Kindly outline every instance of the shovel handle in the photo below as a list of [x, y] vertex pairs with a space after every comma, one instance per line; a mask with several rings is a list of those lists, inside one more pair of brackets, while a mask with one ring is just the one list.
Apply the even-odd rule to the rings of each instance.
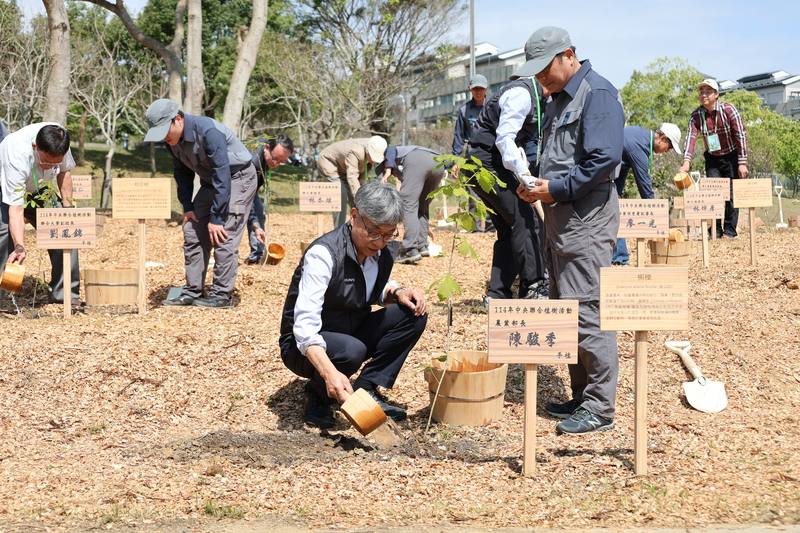
[[703, 380], [704, 378], [700, 369], [691, 356], [684, 350], [679, 351], [679, 355], [683, 363], [687, 370], [691, 373], [694, 378], [699, 380]]

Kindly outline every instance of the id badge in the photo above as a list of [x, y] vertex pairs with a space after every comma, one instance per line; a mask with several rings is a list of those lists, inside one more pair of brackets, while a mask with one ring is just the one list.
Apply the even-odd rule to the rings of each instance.
[[708, 149], [710, 152], [719, 151], [721, 148], [721, 146], [718, 134], [709, 134], [707, 137]]

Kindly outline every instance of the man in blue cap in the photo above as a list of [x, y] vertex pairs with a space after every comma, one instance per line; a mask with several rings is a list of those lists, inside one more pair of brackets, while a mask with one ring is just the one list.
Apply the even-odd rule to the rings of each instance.
[[[250, 152], [226, 126], [208, 117], [184, 114], [175, 101], [160, 98], [150, 105], [145, 115], [149, 128], [143, 142], [165, 142], [173, 158], [178, 198], [183, 207], [183, 224], [186, 283], [178, 296], [165, 300], [164, 305], [180, 306], [195, 305], [206, 307], [230, 307], [238, 266], [238, 249], [256, 191], [257, 179]], [[204, 297], [203, 293], [206, 272], [212, 246], [216, 247], [213, 283]], [[196, 195], [192, 198], [195, 172], [199, 177], [201, 185]]]
[[609, 266], [619, 224], [618, 196], [613, 181], [616, 167], [622, 162], [624, 115], [616, 88], [593, 70], [588, 60], [579, 61], [567, 30], [555, 27], [543, 27], [532, 34], [525, 46], [527, 62], [518, 69], [516, 76], [534, 76], [551, 96], [543, 118], [538, 175], [530, 187], [520, 186], [517, 193], [528, 202], [539, 200], [544, 204], [546, 232], [545, 254], [550, 278], [550, 298], [579, 300], [578, 363], [569, 366], [572, 398], [565, 403], [550, 403], [545, 407], [548, 413], [563, 420], [556, 426], [559, 433], [577, 434], [613, 428], [618, 368], [616, 331], [600, 331], [599, 291], [600, 268]]

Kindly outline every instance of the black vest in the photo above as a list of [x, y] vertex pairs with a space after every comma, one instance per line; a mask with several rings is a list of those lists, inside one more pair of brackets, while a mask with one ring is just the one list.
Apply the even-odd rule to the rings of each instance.
[[[501, 110], [499, 104], [500, 97], [508, 90], [515, 87], [524, 87], [530, 95], [531, 101], [531, 109], [515, 139], [515, 145], [524, 146], [532, 140], [538, 140], [537, 112], [537, 103], [535, 99], [531, 78], [521, 78], [505, 84], [500, 91], [492, 96], [485, 104], [472, 131], [470, 146], [478, 146], [489, 152], [499, 152], [495, 145]], [[539, 105], [543, 113], [544, 107], [544, 101], [541, 97], [542, 89], [537, 83], [537, 89], [540, 96]]]
[[[378, 274], [372, 294], [367, 295], [363, 272], [358, 262], [355, 247], [352, 241], [350, 224], [343, 224], [332, 231], [323, 235], [311, 243], [310, 248], [315, 245], [322, 245], [327, 248], [333, 260], [333, 268], [331, 280], [324, 296], [321, 331], [325, 331], [352, 334], [359, 328], [371, 311], [371, 306], [379, 301], [382, 291], [389, 279], [393, 265], [395, 252], [389, 248], [397, 248], [398, 243], [394, 240], [382, 250], [378, 259]], [[280, 342], [282, 349], [287, 342], [294, 343], [293, 329], [294, 321], [294, 308], [297, 299], [305, 254], [303, 254], [292, 278], [287, 294], [282, 314], [280, 333]]]

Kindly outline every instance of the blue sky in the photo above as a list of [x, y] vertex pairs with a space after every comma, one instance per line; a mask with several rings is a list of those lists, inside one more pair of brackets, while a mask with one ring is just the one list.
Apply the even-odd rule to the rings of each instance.
[[[800, 2], [767, 0], [757, 1], [709, 1], [687, 0], [603, 1], [539, 2], [516, 0], [475, 0], [475, 40], [494, 43], [501, 51], [522, 47], [530, 34], [541, 26], [551, 25], [563, 27], [569, 31], [580, 58], [590, 58], [595, 69], [620, 88], [627, 81], [634, 69], [641, 70], [658, 56], [682, 57], [701, 72], [723, 79], [735, 79], [756, 73], [784, 70], [792, 74], [800, 74]], [[465, 16], [462, 31], [455, 32], [454, 36], [467, 43], [469, 38], [469, 19]]]
[[[662, 0], [631, 1], [575, 0], [568, 2], [539, 2], [519, 0], [476, 0], [476, 42], [486, 41], [495, 44], [502, 51], [522, 47], [528, 36], [540, 26], [553, 25], [564, 27], [569, 31], [580, 58], [590, 58], [595, 69], [620, 88], [627, 81], [634, 69], [642, 69], [659, 56], [684, 57], [693, 66], [703, 72], [722, 79], [735, 79], [748, 75], [777, 70], [800, 74], [800, 2], [789, 0], [734, 1]], [[454, 40], [467, 43], [469, 38], [469, 19], [465, 16], [460, 27], [449, 36]], [[17, 0], [27, 15], [43, 12], [42, 0]], [[146, 4], [146, 0], [125, 0], [129, 10], [136, 13]]]

